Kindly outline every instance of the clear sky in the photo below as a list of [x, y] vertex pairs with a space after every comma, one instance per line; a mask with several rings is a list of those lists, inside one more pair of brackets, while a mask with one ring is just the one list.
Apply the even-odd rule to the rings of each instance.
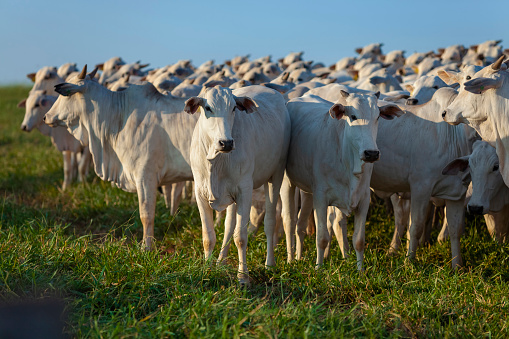
[[487, 40], [504, 39], [502, 45], [509, 47], [509, 17], [507, 0], [475, 1], [428, 0], [424, 1], [337, 1], [311, 0], [280, 1], [276, 0], [238, 1], [127, 1], [97, 0], [77, 1], [73, 0], [57, 1], [0, 0], [0, 84], [29, 82], [25, 75], [44, 66], [58, 66], [67, 62], [77, 62], [79, 69], [86, 63], [92, 66], [115, 56], [120, 56], [127, 62], [141, 61], [155, 68], [173, 63], [180, 59], [191, 59], [196, 66], [210, 58], [220, 63], [237, 55], [249, 54], [254, 58], [271, 54], [275, 60], [292, 51], [304, 51], [304, 59], [332, 64], [343, 57], [355, 55], [354, 49], [373, 42], [384, 42], [383, 53], [396, 49], [404, 49], [408, 55], [415, 51], [424, 52], [455, 44], [473, 45]]

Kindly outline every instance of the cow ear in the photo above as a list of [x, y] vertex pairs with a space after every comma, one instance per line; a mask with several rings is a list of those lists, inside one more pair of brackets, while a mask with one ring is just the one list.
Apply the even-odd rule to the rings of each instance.
[[257, 107], [259, 107], [254, 100], [248, 97], [235, 97], [235, 101], [239, 110], [246, 111], [246, 113], [251, 113], [255, 112]]
[[437, 74], [441, 80], [445, 82], [448, 85], [452, 85], [456, 83], [459, 83], [458, 74], [457, 72], [452, 71], [448, 71], [440, 70]]
[[36, 73], [29, 73], [28, 75], [27, 73], [27, 78], [28, 78], [33, 82], [35, 82]]
[[17, 104], [18, 109], [19, 108], [25, 108], [26, 106], [26, 100], [28, 99], [25, 99], [21, 101]]
[[493, 88], [498, 88], [502, 85], [503, 81], [504, 80], [500, 77], [496, 78], [498, 79], [486, 78], [478, 78], [468, 81], [464, 83], [464, 89], [469, 92], [476, 94], [481, 94], [487, 90]]
[[446, 165], [442, 171], [443, 176], [444, 175], [456, 175], [460, 172], [463, 172], [468, 168], [469, 164], [469, 156], [465, 156], [456, 159], [452, 161], [447, 165]]
[[356, 48], [355, 51], [357, 54], [361, 54], [362, 53], [362, 49], [364, 48]]
[[185, 103], [184, 111], [189, 114], [193, 114], [196, 113], [196, 112], [201, 105], [202, 108], [205, 104], [205, 99], [198, 97], [190, 97]]
[[55, 86], [55, 91], [60, 94], [64, 96], [69, 96], [74, 94], [83, 90], [83, 85], [79, 86], [74, 84], [68, 83], [63, 83]]
[[102, 71], [103, 69], [104, 71], [104, 63], [99, 63], [101, 64], [97, 64], [95, 67]]
[[387, 120], [392, 120], [393, 118], [402, 116], [405, 112], [395, 105], [384, 105], [386, 106], [379, 107], [381, 117]]
[[335, 119], [341, 119], [344, 115], [346, 111], [345, 112], [345, 108], [342, 104], [336, 103], [329, 109], [329, 113], [332, 118]]

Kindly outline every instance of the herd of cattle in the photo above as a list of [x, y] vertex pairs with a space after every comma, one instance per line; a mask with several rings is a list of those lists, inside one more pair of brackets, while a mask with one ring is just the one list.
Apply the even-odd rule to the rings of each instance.
[[323, 264], [333, 234], [337, 236], [344, 258], [348, 255], [346, 216], [355, 213], [353, 244], [356, 253], [358, 270], [362, 270], [365, 241], [365, 224], [372, 191], [393, 204], [396, 226], [390, 251], [399, 249], [404, 231], [408, 227], [408, 258], [414, 258], [419, 245], [429, 237], [430, 223], [444, 205], [445, 219], [438, 241], [450, 238], [453, 268], [461, 264], [460, 237], [464, 227], [465, 206], [471, 213], [484, 214], [491, 236], [505, 242], [509, 223], [509, 99], [509, 75], [500, 41], [488, 41], [475, 46], [454, 45], [434, 52], [412, 54], [406, 58], [400, 49], [383, 55], [382, 44], [372, 44], [357, 50], [358, 56], [344, 58], [329, 67], [321, 63], [303, 60], [303, 53], [292, 53], [274, 63], [269, 56], [254, 60], [248, 56], [236, 57], [220, 65], [209, 61], [196, 68], [187, 60], [149, 71], [139, 62], [127, 64], [119, 57], [110, 59], [87, 74], [86, 65], [80, 73], [75, 64], [43, 68], [29, 76], [35, 83], [27, 99], [18, 104], [27, 110], [21, 128], [28, 132], [35, 128], [48, 135], [64, 157], [64, 190], [78, 172], [80, 180], [85, 180], [91, 161], [98, 176], [124, 190], [138, 193], [144, 245], [153, 249], [153, 231], [157, 193], [160, 187], [174, 214], [186, 180], [194, 180], [194, 196], [200, 212], [205, 258], [211, 258], [216, 241], [213, 212], [226, 210], [225, 233], [218, 262], [225, 260], [232, 237], [238, 250], [240, 283], [249, 282], [246, 256], [249, 220], [253, 218], [252, 207], [264, 200], [264, 228], [267, 238], [266, 266], [275, 266], [274, 248], [279, 238], [279, 224], [283, 225], [286, 238], [288, 261], [302, 258], [303, 240], [313, 211], [316, 224], [317, 265]]

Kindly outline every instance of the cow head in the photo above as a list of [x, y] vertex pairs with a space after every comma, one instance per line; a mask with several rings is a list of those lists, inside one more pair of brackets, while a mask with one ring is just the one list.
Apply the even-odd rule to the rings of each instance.
[[501, 174], [499, 170], [499, 160], [496, 154], [496, 150], [487, 143], [483, 141], [476, 141], [473, 147], [473, 151], [471, 155], [458, 158], [452, 161], [443, 169], [442, 174], [449, 175], [456, 175], [460, 172], [465, 172], [469, 170], [472, 183], [472, 194], [467, 206], [468, 211], [475, 214], [484, 214], [493, 209], [498, 210], [497, 206], [489, 206], [492, 201], [497, 202], [495, 198], [497, 194], [505, 185]]
[[440, 88], [448, 86], [447, 84], [437, 76], [422, 76], [413, 85], [407, 85], [406, 89], [411, 92], [411, 97], [406, 100], [407, 105], [412, 105], [423, 104], [427, 102], [432, 98], [434, 93]]
[[349, 133], [349, 139], [352, 143], [351, 146], [358, 151], [360, 159], [366, 162], [373, 162], [379, 159], [380, 154], [376, 142], [378, 127], [378, 117], [390, 120], [400, 116], [404, 113], [398, 106], [390, 104], [379, 108], [377, 105], [380, 93], [372, 94], [349, 93], [345, 91], [341, 90], [341, 99], [329, 109], [329, 113], [333, 119], [342, 119], [346, 121], [348, 126], [344, 133]]
[[228, 153], [235, 149], [234, 140], [232, 136], [232, 129], [236, 112], [241, 111], [248, 114], [255, 112], [258, 106], [253, 99], [246, 97], [238, 97], [234, 95], [230, 89], [217, 86], [202, 92], [202, 97], [192, 97], [186, 101], [184, 111], [190, 114], [194, 114], [201, 108], [201, 115], [198, 122], [201, 134], [211, 142], [208, 158], [211, 159], [220, 153]]
[[[80, 119], [83, 115], [83, 112], [88, 113], [87, 108], [91, 110], [94, 109], [93, 105], [87, 105], [87, 103], [84, 94], [87, 90], [87, 86], [91, 83], [90, 79], [93, 79], [97, 71], [97, 67], [91, 74], [86, 74], [87, 68], [86, 64], [81, 73], [66, 83], [62, 83], [55, 86], [55, 91], [60, 94], [59, 96], [51, 108], [44, 117], [45, 123], [53, 127], [60, 126], [66, 126], [74, 135], [74, 131], [80, 127]], [[79, 138], [76, 134], [75, 137]]]
[[44, 116], [52, 106], [56, 99], [56, 97], [47, 95], [45, 91], [40, 90], [36, 90], [31, 92], [28, 98], [17, 106], [22, 107], [26, 107], [26, 112], [23, 121], [21, 125], [21, 130], [29, 132], [34, 128], [40, 126], [43, 122]]
[[462, 123], [478, 125], [488, 119], [488, 112], [494, 108], [490, 106], [496, 102], [496, 93], [498, 88], [502, 87], [508, 75], [504, 70], [505, 66], [503, 63], [504, 55], [493, 64], [484, 68], [476, 73], [471, 80], [465, 82], [460, 88], [457, 99], [442, 112], [442, 118], [447, 122], [454, 125]]

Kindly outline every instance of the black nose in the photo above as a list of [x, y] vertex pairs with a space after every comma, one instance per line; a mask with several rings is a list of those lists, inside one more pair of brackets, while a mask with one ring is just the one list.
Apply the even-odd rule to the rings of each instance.
[[46, 120], [46, 115], [44, 115], [43, 120], [44, 123]]
[[235, 140], [219, 140], [220, 150], [223, 152], [230, 152], [232, 149], [233, 151], [234, 141]]
[[445, 109], [442, 113], [442, 117], [445, 121], [445, 117], [447, 112]]
[[468, 205], [468, 209], [470, 213], [479, 215], [483, 214], [483, 208], [482, 206], [472, 205]]
[[413, 98], [409, 98], [408, 100], [407, 98], [406, 104], [409, 105], [416, 105], [418, 103], [418, 99]]
[[27, 126], [26, 125], [22, 125], [21, 128], [22, 131], [27, 131]]
[[366, 150], [365, 152], [364, 150], [364, 157], [365, 157], [364, 161], [371, 162], [377, 161], [379, 159], [380, 153], [379, 151]]

